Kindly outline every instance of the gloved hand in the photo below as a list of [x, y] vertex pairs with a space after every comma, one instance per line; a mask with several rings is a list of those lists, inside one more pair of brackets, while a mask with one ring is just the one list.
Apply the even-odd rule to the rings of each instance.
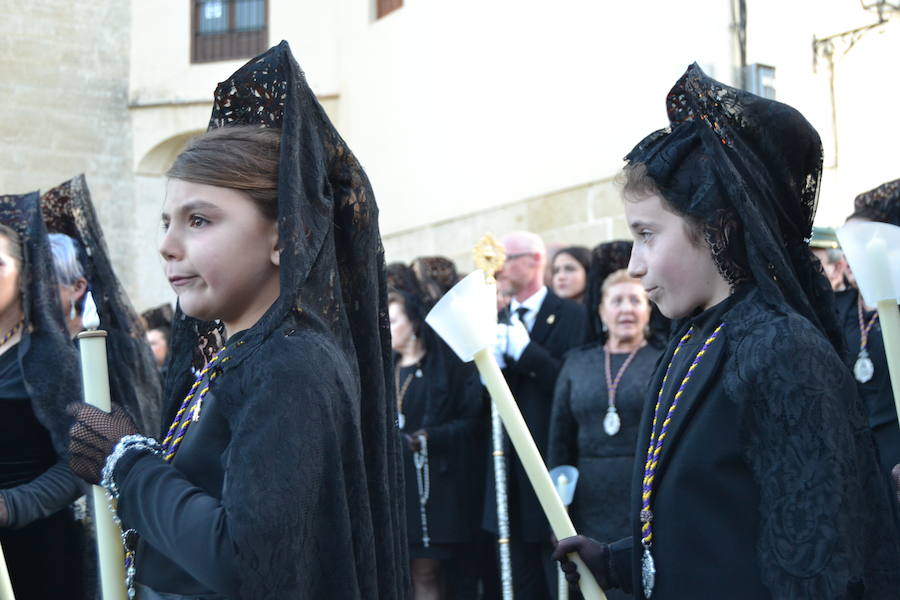
[[568, 559], [567, 555], [576, 551], [593, 574], [601, 588], [605, 589], [621, 587], [611, 567], [611, 557], [608, 545], [597, 541], [591, 538], [579, 535], [559, 541], [552, 555], [553, 559], [560, 562], [560, 566], [570, 586], [576, 587], [580, 578], [575, 563]]
[[499, 367], [502, 369], [506, 367], [505, 355], [508, 325], [503, 323], [498, 323], [496, 330], [496, 343], [493, 345], [492, 350], [493, 355]]
[[80, 403], [74, 403], [67, 406], [67, 411], [76, 421], [70, 428], [69, 459], [71, 470], [77, 475], [89, 483], [98, 484], [101, 479], [101, 472], [107, 459], [120, 439], [127, 435], [137, 434], [138, 430], [126, 412], [118, 405], [114, 405], [111, 412], [107, 413], [91, 405]]
[[900, 464], [898, 464], [893, 467], [891, 474], [894, 486], [894, 489], [898, 505], [900, 505]]
[[7, 527], [9, 523], [9, 513], [6, 501], [4, 496], [0, 495], [0, 527]]
[[424, 429], [420, 429], [410, 435], [405, 435], [406, 440], [409, 447], [412, 452], [418, 452], [421, 448], [421, 443], [420, 436], [423, 436], [427, 438], [427, 433]]
[[527, 329], [519, 318], [516, 313], [510, 318], [510, 323], [506, 328], [506, 354], [518, 362], [524, 350], [530, 342], [530, 337]]

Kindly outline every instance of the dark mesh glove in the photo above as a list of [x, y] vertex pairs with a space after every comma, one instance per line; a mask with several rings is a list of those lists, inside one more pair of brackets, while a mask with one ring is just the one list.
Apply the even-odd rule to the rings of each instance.
[[112, 452], [115, 446], [122, 437], [138, 433], [137, 428], [123, 409], [117, 405], [113, 405], [111, 413], [107, 413], [93, 406], [82, 403], [68, 405], [67, 411], [76, 421], [70, 428], [69, 459], [71, 468], [74, 473], [89, 483], [98, 484], [101, 478], [101, 473], [107, 458]]
[[576, 587], [580, 578], [576, 564], [567, 558], [567, 555], [576, 551], [593, 574], [601, 588], [606, 589], [621, 587], [611, 567], [611, 557], [608, 545], [597, 541], [591, 538], [579, 535], [559, 541], [551, 557], [559, 562], [567, 580], [572, 587]]
[[898, 505], [900, 505], [900, 464], [898, 464], [893, 467], [892, 472], [892, 478], [894, 486], [894, 489]]

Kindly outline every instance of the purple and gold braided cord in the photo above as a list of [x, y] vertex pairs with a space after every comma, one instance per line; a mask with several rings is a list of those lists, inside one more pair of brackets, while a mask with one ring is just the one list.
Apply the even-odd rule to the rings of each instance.
[[[219, 372], [217, 363], [221, 354], [226, 348], [221, 348], [198, 374], [192, 386], [178, 410], [162, 443], [162, 447], [165, 461], [171, 461], [175, 456], [179, 447], [192, 423], [198, 420], [201, 405], [210, 388], [212, 382], [217, 376]], [[196, 394], [206, 375], [212, 371], [206, 386]], [[187, 414], [188, 408], [197, 394], [197, 401], [190, 415]], [[231, 357], [225, 357], [221, 362], [225, 362]]]
[[642, 492], [642, 509], [641, 513], [642, 531], [641, 543], [645, 546], [649, 546], [652, 541], [652, 518], [650, 508], [654, 482], [659, 458], [674, 412], [685, 389], [700, 361], [725, 325], [724, 321], [712, 333], [698, 352], [694, 359], [674, 396], [673, 400], [662, 423], [661, 429], [657, 436], [657, 429], [662, 401], [662, 395], [676, 356], [684, 344], [693, 336], [693, 327], [681, 338], [668, 365], [658, 393], [644, 473]]
[[0, 347], [4, 346], [13, 336], [21, 330], [24, 324], [24, 321], [19, 321], [6, 333], [0, 341]]

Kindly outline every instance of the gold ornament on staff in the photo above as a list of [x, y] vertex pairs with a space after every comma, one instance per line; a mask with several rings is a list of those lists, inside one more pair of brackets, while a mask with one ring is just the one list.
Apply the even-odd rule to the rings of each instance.
[[[492, 451], [495, 479], [496, 508], [498, 527], [498, 548], [501, 572], [501, 587], [504, 600], [512, 600], [513, 596], [512, 574], [509, 541], [510, 541], [508, 507], [506, 462], [504, 449], [502, 420], [494, 402], [491, 402], [492, 439]], [[484, 271], [485, 283], [491, 287], [495, 286], [494, 274], [501, 269], [505, 261], [505, 249], [491, 233], [486, 233], [472, 249], [475, 267]]]
[[495, 283], [495, 273], [499, 271], [505, 262], [506, 255], [504, 246], [490, 233], [486, 233], [473, 248], [474, 265], [485, 273], [485, 282], [490, 285]]

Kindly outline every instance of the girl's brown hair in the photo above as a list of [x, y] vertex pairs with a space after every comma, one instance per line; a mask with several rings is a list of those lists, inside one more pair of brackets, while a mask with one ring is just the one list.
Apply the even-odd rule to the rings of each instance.
[[623, 196], [626, 201], [637, 202], [654, 195], [659, 197], [664, 208], [670, 212], [684, 219], [684, 228], [689, 240], [697, 247], [702, 247], [704, 243], [704, 227], [702, 222], [693, 216], [687, 215], [676, 209], [664, 196], [659, 189], [656, 183], [650, 176], [644, 163], [634, 163], [626, 166], [618, 179], [619, 183], [623, 186]]
[[263, 216], [276, 221], [278, 214], [278, 176], [281, 133], [279, 129], [250, 126], [233, 126], [213, 129], [190, 140], [184, 150], [180, 153], [167, 173], [168, 177], [193, 182], [238, 190], [247, 194], [257, 206]]

